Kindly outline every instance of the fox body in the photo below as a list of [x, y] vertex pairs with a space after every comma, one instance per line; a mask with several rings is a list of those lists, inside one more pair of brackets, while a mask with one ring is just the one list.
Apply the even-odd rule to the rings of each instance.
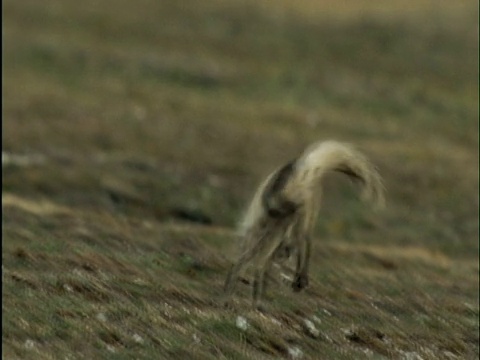
[[259, 186], [240, 224], [239, 233], [241, 240], [242, 252], [240, 257], [230, 270], [225, 283], [224, 290], [227, 297], [233, 293], [239, 274], [250, 264], [254, 266], [253, 299], [253, 306], [258, 308], [266, 286], [266, 275], [274, 262], [285, 260], [295, 253], [296, 257], [295, 273], [292, 285], [293, 291], [300, 291], [308, 285], [308, 277], [312, 231], [319, 211], [321, 195], [321, 181], [324, 175], [330, 171], [342, 172], [362, 184], [362, 198], [379, 207], [384, 205], [384, 188], [382, 180], [375, 167], [359, 152], [349, 145], [335, 141], [317, 142], [307, 148], [299, 157], [282, 166], [269, 175]]

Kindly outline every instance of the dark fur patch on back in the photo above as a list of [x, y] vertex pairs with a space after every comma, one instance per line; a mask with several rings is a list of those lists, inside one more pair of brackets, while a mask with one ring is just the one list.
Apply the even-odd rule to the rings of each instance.
[[[270, 217], [279, 218], [292, 214], [296, 209], [296, 205], [292, 201], [286, 200], [281, 200], [279, 194], [285, 186], [294, 170], [295, 160], [292, 160], [277, 171], [270, 181], [263, 193], [262, 198], [263, 205]], [[276, 199], [277, 203], [273, 207], [272, 204]]]
[[292, 160], [277, 171], [275, 175], [270, 182], [270, 183], [266, 192], [268, 195], [272, 195], [282, 190], [290, 177], [294, 170], [295, 160]]

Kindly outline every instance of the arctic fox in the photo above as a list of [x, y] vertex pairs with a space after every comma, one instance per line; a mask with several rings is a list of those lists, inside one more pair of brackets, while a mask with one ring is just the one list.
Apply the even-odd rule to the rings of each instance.
[[250, 262], [253, 262], [254, 271], [253, 294], [253, 307], [258, 308], [265, 289], [266, 275], [274, 261], [288, 258], [292, 253], [296, 253], [296, 266], [292, 287], [294, 291], [300, 291], [308, 285], [308, 273], [311, 245], [311, 235], [319, 210], [321, 191], [321, 181], [324, 174], [330, 171], [339, 171], [362, 183], [362, 199], [371, 202], [377, 207], [383, 207], [385, 202], [383, 181], [377, 170], [366, 157], [349, 145], [335, 141], [326, 141], [312, 144], [297, 158], [289, 162], [272, 173], [260, 184], [248, 208], [240, 225], [239, 234], [242, 240], [242, 254], [230, 270], [225, 282], [224, 293], [227, 298], [233, 293], [238, 277]]

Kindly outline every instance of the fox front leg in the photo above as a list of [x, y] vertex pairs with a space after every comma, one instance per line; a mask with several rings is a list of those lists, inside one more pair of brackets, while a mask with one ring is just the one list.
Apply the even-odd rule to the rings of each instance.
[[310, 259], [311, 239], [308, 235], [301, 241], [300, 240], [299, 248], [297, 252], [297, 261], [294, 279], [292, 283], [292, 288], [294, 292], [298, 292], [307, 287], [309, 282], [308, 276]]

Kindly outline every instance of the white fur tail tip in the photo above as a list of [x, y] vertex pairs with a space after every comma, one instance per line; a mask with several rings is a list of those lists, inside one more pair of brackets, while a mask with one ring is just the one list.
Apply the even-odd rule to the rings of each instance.
[[315, 143], [307, 148], [298, 160], [298, 174], [303, 177], [305, 182], [312, 184], [318, 184], [322, 176], [329, 171], [335, 171], [344, 173], [354, 180], [358, 180], [362, 185], [362, 191], [361, 196], [362, 200], [370, 202], [375, 208], [380, 209], [385, 208], [385, 187], [382, 179], [377, 169], [362, 153], [357, 150], [350, 144], [330, 140], [327, 141]]

